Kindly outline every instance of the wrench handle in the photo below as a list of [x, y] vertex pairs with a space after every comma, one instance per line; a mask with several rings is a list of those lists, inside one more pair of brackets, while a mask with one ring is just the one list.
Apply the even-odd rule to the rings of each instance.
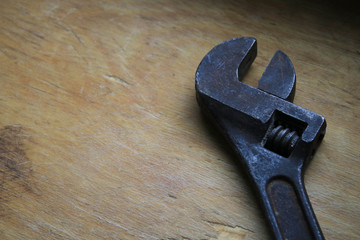
[[301, 178], [300, 176], [298, 181], [292, 181], [286, 178], [275, 178], [270, 180], [262, 193], [262, 200], [265, 207], [265, 211], [276, 239], [279, 240], [325, 240], [312, 208]]

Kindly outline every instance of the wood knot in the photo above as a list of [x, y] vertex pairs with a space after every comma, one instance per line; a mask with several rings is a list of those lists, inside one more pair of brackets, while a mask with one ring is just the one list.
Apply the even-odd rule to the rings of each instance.
[[29, 138], [24, 132], [23, 127], [19, 125], [9, 125], [0, 129], [0, 201], [5, 202], [10, 200], [11, 198], [20, 196], [23, 192], [31, 190], [30, 179], [32, 172], [32, 165], [28, 158], [27, 158], [24, 146], [24, 139]]

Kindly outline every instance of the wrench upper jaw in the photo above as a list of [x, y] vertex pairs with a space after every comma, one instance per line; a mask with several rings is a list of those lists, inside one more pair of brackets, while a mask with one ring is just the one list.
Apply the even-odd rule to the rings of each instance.
[[243, 83], [239, 81], [244, 76], [254, 60], [257, 52], [257, 46], [256, 39], [248, 37], [243, 37], [239, 38], [235, 38], [224, 42], [214, 47], [202, 60], [196, 72], [195, 81], [195, 86], [199, 101], [202, 95], [206, 95], [221, 102], [230, 106], [232, 99], [225, 96], [227, 96], [235, 91], [239, 91]]

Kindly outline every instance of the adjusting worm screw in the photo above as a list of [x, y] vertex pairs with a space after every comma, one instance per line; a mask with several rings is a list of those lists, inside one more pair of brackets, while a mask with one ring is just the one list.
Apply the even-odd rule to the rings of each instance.
[[296, 131], [292, 131], [292, 130], [281, 125], [278, 125], [270, 131], [265, 147], [274, 152], [286, 157], [288, 157], [294, 148], [299, 139], [299, 137]]

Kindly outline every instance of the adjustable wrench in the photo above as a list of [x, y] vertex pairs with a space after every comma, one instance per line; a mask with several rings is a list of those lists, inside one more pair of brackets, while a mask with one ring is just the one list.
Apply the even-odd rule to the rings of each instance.
[[240, 82], [258, 53], [256, 39], [247, 37], [230, 39], [213, 48], [202, 60], [196, 72], [195, 83], [197, 101], [203, 111], [225, 137], [235, 151], [255, 188], [275, 238], [279, 240], [304, 240], [313, 239], [320, 240], [324, 238], [312, 208], [305, 189], [303, 179], [305, 168], [313, 156], [325, 134], [326, 124], [324, 117], [293, 104], [296, 80], [294, 68], [288, 57], [282, 51], [277, 51], [259, 81], [259, 87], [255, 88]]

